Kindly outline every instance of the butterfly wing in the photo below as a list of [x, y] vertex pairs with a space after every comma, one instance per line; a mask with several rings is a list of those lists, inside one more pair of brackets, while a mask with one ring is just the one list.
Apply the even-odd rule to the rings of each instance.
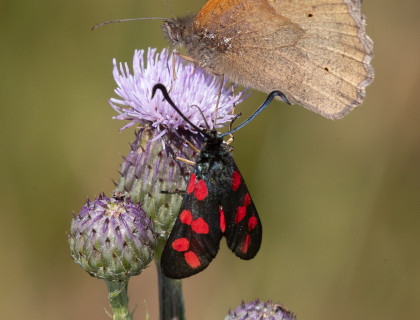
[[373, 43], [365, 31], [365, 19], [361, 13], [361, 0], [355, 0], [268, 0], [264, 1], [246, 0], [212, 0], [207, 2], [194, 19], [194, 32], [201, 35], [204, 47], [218, 47], [217, 53], [212, 58], [197, 56], [189, 52], [191, 56], [199, 62], [206, 61], [204, 66], [216, 73], [223, 74], [232, 81], [267, 92], [280, 89], [292, 103], [297, 103], [330, 119], [341, 118], [354, 108], [362, 103], [365, 95], [365, 89], [373, 80], [374, 72], [370, 62], [373, 56]]
[[226, 192], [222, 199], [221, 212], [221, 221], [225, 220], [225, 234], [228, 246], [238, 257], [245, 260], [252, 259], [258, 252], [261, 244], [262, 236], [262, 229], [261, 222], [244, 180], [239, 170], [236, 165], [232, 175], [232, 181], [229, 192]]
[[162, 253], [161, 262], [161, 268], [163, 272], [167, 277], [177, 279], [188, 277], [201, 271], [206, 268], [216, 255], [219, 249], [220, 240], [222, 236], [222, 232], [220, 228], [220, 216], [219, 212], [220, 196], [215, 192], [208, 192], [216, 189], [209, 178], [199, 179], [194, 172], [191, 177], [181, 207], [180, 212], [175, 222], [174, 226]]

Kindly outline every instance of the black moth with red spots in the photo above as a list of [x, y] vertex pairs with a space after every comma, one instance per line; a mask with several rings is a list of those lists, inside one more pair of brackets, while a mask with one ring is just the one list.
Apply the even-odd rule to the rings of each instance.
[[278, 95], [288, 102], [282, 93], [278, 91], [272, 92], [261, 107], [255, 112], [253, 116], [235, 129], [223, 135], [219, 135], [217, 131], [211, 130], [203, 131], [188, 121], [171, 100], [164, 86], [158, 83], [153, 89], [153, 96], [157, 89], [161, 90], [165, 98], [178, 113], [197, 130], [205, 136], [205, 143], [197, 157], [196, 164], [181, 205], [180, 212], [164, 248], [161, 258], [161, 268], [166, 277], [177, 279], [188, 277], [205, 269], [217, 254], [222, 236], [226, 237], [228, 247], [240, 258], [247, 260], [252, 259], [258, 252], [261, 244], [262, 234], [261, 222], [244, 180], [227, 146], [224, 142], [223, 137], [243, 126], [270, 103], [273, 98]]
[[215, 131], [210, 131], [204, 146], [199, 153], [194, 172], [191, 176], [181, 207], [180, 213], [176, 220], [173, 228], [162, 254], [161, 267], [164, 274], [171, 278], [182, 278], [190, 276], [206, 268], [216, 255], [219, 249], [219, 245], [222, 235], [226, 237], [229, 248], [238, 256], [243, 259], [251, 259], [256, 255], [260, 247], [262, 234], [261, 224], [257, 211], [242, 177], [227, 147]]

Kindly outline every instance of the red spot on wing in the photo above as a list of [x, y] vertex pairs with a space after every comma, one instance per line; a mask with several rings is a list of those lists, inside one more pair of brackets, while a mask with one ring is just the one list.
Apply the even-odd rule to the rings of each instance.
[[192, 214], [190, 211], [185, 209], [186, 210], [183, 210], [180, 216], [180, 218], [181, 222], [185, 224], [190, 225], [193, 219]]
[[239, 206], [237, 210], [237, 212], [235, 216], [235, 224], [239, 223], [245, 216], [246, 214], [246, 206]]
[[242, 253], [244, 253], [245, 254], [248, 250], [251, 240], [251, 238], [250, 234], [247, 234], [247, 235], [244, 242], [242, 249]]
[[189, 247], [189, 241], [185, 238], [181, 238], [174, 240], [172, 244], [172, 248], [177, 251], [182, 252], [187, 251]]
[[251, 199], [249, 193], [247, 193], [244, 198], [244, 205], [242, 206], [238, 206], [236, 215], [235, 216], [235, 224], [236, 224], [242, 220], [245, 216], [246, 214], [246, 210], [248, 205], [251, 204]]
[[226, 225], [225, 224], [225, 217], [224, 213], [222, 209], [222, 207], [220, 207], [220, 228], [223, 233], [225, 232]]
[[201, 180], [195, 185], [194, 190], [194, 194], [197, 199], [201, 201], [202, 200], [204, 200], [207, 196], [208, 192], [207, 187], [204, 180]]
[[238, 189], [241, 183], [241, 176], [239, 172], [238, 171], [234, 171], [233, 173], [232, 180], [232, 190], [235, 191]]
[[257, 225], [258, 223], [257, 218], [254, 216], [252, 216], [248, 221], [248, 227], [249, 231], [253, 230]]
[[194, 232], [204, 234], [208, 234], [209, 232], [209, 227], [207, 223], [200, 217], [191, 222], [191, 227]]
[[185, 251], [184, 256], [185, 260], [190, 267], [195, 268], [199, 267], [201, 264], [197, 256], [194, 252], [190, 251], [186, 252]]
[[251, 199], [249, 194], [248, 192], [245, 196], [244, 201], [244, 205], [247, 206], [251, 203]]
[[196, 177], [194, 173], [191, 176], [188, 187], [187, 188], [187, 193], [189, 194], [194, 191], [194, 189], [196, 182]]

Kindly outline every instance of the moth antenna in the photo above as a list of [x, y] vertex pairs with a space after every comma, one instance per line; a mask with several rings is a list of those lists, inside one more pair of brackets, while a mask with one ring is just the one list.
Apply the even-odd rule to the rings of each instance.
[[221, 135], [221, 137], [223, 137], [234, 132], [238, 130], [247, 124], [251, 121], [263, 110], [267, 107], [276, 96], [280, 96], [284, 101], [290, 105], [291, 104], [285, 95], [280, 91], [272, 91], [268, 96], [262, 105], [246, 120], [238, 126], [235, 128]]
[[91, 28], [92, 31], [96, 30], [98, 28], [108, 24], [120, 22], [136, 21], [143, 20], [164, 20], [173, 21], [171, 20], [166, 18], [160, 17], [151, 17], [147, 18], [131, 18], [127, 19], [109, 20], [96, 25]]
[[153, 87], [152, 92], [152, 100], [158, 88], [162, 93], [164, 97], [164, 98], [185, 121], [189, 124], [196, 130], [206, 136], [208, 136], [208, 134], [203, 130], [199, 128], [188, 119], [179, 109], [172, 100], [169, 95], [166, 88], [163, 84], [158, 83]]

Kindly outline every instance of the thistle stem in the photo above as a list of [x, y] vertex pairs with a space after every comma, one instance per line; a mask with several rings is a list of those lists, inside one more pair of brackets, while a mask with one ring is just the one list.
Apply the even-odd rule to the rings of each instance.
[[159, 295], [160, 313], [160, 320], [185, 320], [184, 309], [183, 297], [182, 292], [182, 284], [181, 280], [176, 280], [168, 278], [162, 273], [159, 263], [155, 259], [157, 268], [158, 276]]
[[111, 281], [105, 280], [108, 288], [108, 293], [109, 291], [108, 297], [111, 308], [113, 312], [112, 320], [133, 320], [133, 314], [129, 312], [128, 302], [129, 304], [128, 291], [128, 280], [124, 281]]

